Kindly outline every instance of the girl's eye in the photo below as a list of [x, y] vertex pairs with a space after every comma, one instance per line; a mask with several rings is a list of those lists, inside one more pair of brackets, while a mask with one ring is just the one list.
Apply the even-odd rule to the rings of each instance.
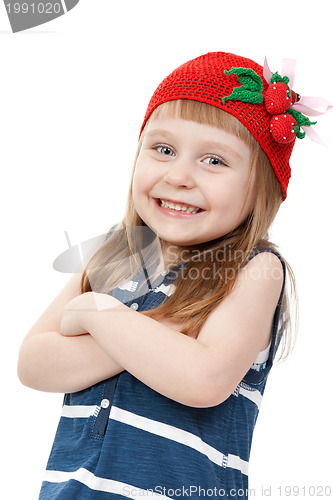
[[153, 149], [155, 149], [160, 153], [167, 156], [173, 156], [174, 154], [173, 150], [170, 147], [161, 145], [159, 146], [157, 146]]
[[225, 161], [222, 158], [213, 156], [209, 156], [203, 160], [204, 162], [214, 166], [219, 165], [227, 165]]

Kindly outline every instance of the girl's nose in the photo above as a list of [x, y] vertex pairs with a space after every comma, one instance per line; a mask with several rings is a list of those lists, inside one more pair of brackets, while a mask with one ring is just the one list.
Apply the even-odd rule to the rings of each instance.
[[190, 162], [185, 160], [177, 159], [178, 160], [173, 162], [168, 165], [166, 174], [164, 175], [164, 179], [167, 183], [172, 185], [176, 187], [182, 187], [191, 188], [195, 186], [193, 171], [194, 166]]

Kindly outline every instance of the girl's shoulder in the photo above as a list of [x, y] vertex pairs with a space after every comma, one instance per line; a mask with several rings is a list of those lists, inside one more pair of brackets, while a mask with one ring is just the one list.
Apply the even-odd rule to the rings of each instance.
[[250, 275], [256, 280], [262, 280], [263, 282], [270, 280], [275, 283], [274, 287], [281, 290], [280, 299], [284, 291], [286, 276], [286, 265], [284, 259], [276, 248], [269, 246], [257, 245], [259, 246], [254, 247], [241, 267], [241, 270], [245, 272], [250, 272]]
[[269, 246], [258, 245], [253, 248], [243, 264], [241, 268], [251, 269], [260, 271], [260, 275], [267, 279], [271, 277], [276, 280], [280, 279], [282, 288], [281, 294], [283, 292], [286, 276], [286, 265], [284, 259], [276, 248]]
[[275, 247], [276, 246], [271, 246], [268, 244], [266, 245], [263, 244], [253, 247], [247, 259], [247, 262], [259, 254], [272, 254], [276, 256], [280, 261], [281, 263], [284, 262], [283, 258], [280, 253]]

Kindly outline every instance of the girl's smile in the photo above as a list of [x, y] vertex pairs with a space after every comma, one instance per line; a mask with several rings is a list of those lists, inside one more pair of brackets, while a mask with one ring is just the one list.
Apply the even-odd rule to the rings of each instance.
[[183, 202], [174, 200], [170, 200], [155, 198], [154, 200], [161, 212], [169, 216], [174, 217], [192, 217], [197, 216], [204, 212], [204, 210], [198, 207], [195, 207], [191, 205], [185, 204]]
[[171, 244], [181, 246], [189, 246], [213, 240], [233, 230], [249, 213], [253, 206], [255, 197], [255, 175], [252, 176], [247, 198], [248, 181], [250, 169], [250, 149], [243, 141], [234, 135], [216, 127], [191, 121], [165, 116], [159, 116], [149, 121], [145, 127], [142, 145], [136, 164], [132, 185], [134, 205], [139, 215], [145, 223], [155, 231], [160, 238]]

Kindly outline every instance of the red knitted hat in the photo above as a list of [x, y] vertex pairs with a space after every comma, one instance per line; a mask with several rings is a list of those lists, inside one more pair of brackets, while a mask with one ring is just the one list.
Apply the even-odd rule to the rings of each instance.
[[[269, 158], [282, 189], [284, 201], [287, 194], [287, 188], [291, 173], [289, 161], [295, 141], [296, 134], [293, 126], [297, 124], [294, 115], [287, 108], [297, 100], [298, 95], [291, 91], [287, 85], [289, 79], [281, 78], [276, 72], [278, 85], [284, 85], [283, 98], [287, 105], [282, 113], [278, 113], [279, 103], [274, 107], [276, 103], [268, 103], [264, 96], [269, 86], [263, 75], [263, 67], [249, 59], [229, 53], [219, 52], [213, 52], [198, 57], [185, 63], [176, 69], [167, 77], [163, 80], [154, 93], [149, 103], [141, 129], [140, 135], [147, 120], [156, 107], [165, 102], [180, 99], [188, 99], [210, 104], [223, 110], [236, 117], [251, 133]], [[288, 121], [289, 132], [286, 132], [284, 121]], [[280, 91], [278, 101], [282, 99]], [[267, 111], [266, 106], [270, 109], [271, 113]]]

